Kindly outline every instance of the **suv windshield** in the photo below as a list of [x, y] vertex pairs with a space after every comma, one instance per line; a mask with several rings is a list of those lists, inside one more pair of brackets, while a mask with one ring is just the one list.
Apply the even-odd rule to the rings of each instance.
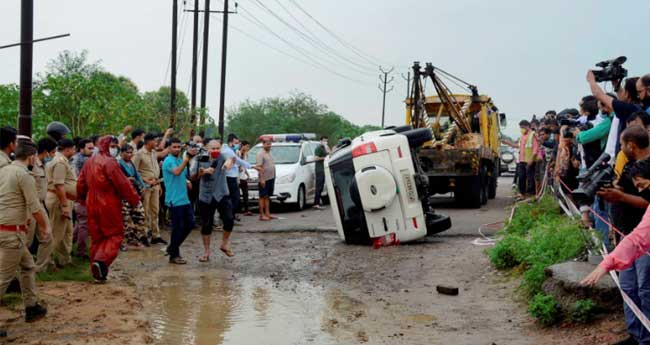
[[[300, 158], [300, 153], [301, 145], [273, 145], [271, 149], [271, 155], [273, 158], [275, 164], [294, 164], [298, 162]], [[259, 152], [263, 149], [262, 146], [254, 146], [250, 151], [247, 159], [249, 163], [256, 164], [256, 157]]]

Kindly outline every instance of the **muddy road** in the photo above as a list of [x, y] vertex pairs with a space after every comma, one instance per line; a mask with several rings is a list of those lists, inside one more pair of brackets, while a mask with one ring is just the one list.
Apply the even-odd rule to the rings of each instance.
[[[452, 216], [453, 229], [417, 243], [378, 249], [343, 244], [335, 232], [330, 208], [324, 211], [308, 210], [301, 213], [278, 213], [283, 219], [268, 223], [249, 218], [235, 228], [233, 246], [236, 256], [229, 259], [214, 249], [209, 263], [199, 263], [197, 257], [201, 252], [200, 234], [195, 230], [181, 249], [182, 255], [190, 261], [186, 266], [170, 266], [159, 248], [143, 251], [131, 251], [120, 257], [116, 268], [129, 275], [135, 283], [151, 327], [153, 342], [157, 344], [361, 344], [553, 344], [554, 334], [540, 332], [513, 297], [517, 282], [502, 276], [490, 266], [483, 247], [472, 245], [479, 225], [502, 220], [506, 215], [505, 207], [511, 202], [511, 178], [501, 180], [497, 198], [479, 210], [451, 209], [450, 199], [441, 198], [436, 201], [436, 209]], [[435, 287], [440, 284], [459, 287], [459, 296], [438, 295]], [[220, 233], [215, 233], [213, 248], [218, 248]], [[312, 231], [294, 232], [301, 229]]]

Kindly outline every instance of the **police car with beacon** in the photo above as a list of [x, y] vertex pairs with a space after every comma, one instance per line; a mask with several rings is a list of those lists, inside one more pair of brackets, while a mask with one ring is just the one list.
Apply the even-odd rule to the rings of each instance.
[[371, 244], [376, 247], [392, 245], [415, 240], [447, 230], [452, 226], [448, 216], [435, 213], [429, 204], [429, 193], [428, 178], [422, 171], [415, 152], [421, 145], [433, 139], [429, 128], [414, 129], [410, 126], [402, 126], [383, 130], [368, 132], [352, 140], [342, 140], [325, 160], [326, 185], [331, 201], [331, 206], [340, 238], [349, 244]]
[[[250, 149], [247, 159], [251, 164], [256, 164], [256, 156], [263, 149], [262, 141], [268, 139], [272, 141], [271, 155], [276, 165], [275, 190], [270, 200], [290, 205], [297, 210], [305, 210], [314, 200], [316, 186], [315, 182], [315, 150], [321, 145], [314, 133], [304, 133], [302, 134], [264, 134], [259, 137], [259, 143]], [[260, 198], [258, 189], [259, 177], [258, 172], [253, 169], [248, 169], [249, 202], [254, 202]], [[328, 195], [325, 190], [323, 196]]]

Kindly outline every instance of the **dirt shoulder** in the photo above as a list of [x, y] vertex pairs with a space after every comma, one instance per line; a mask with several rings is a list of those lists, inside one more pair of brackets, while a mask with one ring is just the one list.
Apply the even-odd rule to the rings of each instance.
[[149, 327], [144, 314], [143, 307], [137, 296], [135, 287], [122, 277], [115, 277], [109, 284], [101, 285], [84, 282], [38, 282], [39, 297], [44, 300], [48, 308], [48, 314], [45, 319], [29, 324], [24, 321], [24, 311], [21, 303], [11, 307], [0, 307], [0, 327], [8, 331], [8, 338], [0, 338], [0, 343], [34, 345], [93, 344], [97, 345], [120, 344], [144, 344], [151, 343]]

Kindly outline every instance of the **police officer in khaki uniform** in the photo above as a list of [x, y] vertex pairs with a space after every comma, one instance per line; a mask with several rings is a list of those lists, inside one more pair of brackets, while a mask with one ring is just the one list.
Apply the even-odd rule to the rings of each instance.
[[[26, 307], [26, 322], [32, 322], [46, 316], [47, 310], [37, 303], [35, 280], [35, 264], [26, 244], [27, 228], [26, 224], [29, 217], [33, 217], [39, 225], [39, 238], [47, 240], [51, 233], [46, 213], [38, 198], [34, 179], [28, 170], [28, 166], [33, 165], [36, 153], [36, 146], [31, 141], [23, 140], [16, 146], [16, 131], [7, 127], [0, 129], [0, 204], [4, 208], [0, 214], [0, 297], [1, 299], [10, 283], [20, 271], [20, 284], [24, 303]], [[8, 155], [15, 149], [16, 160], [12, 164], [8, 164]]]
[[[35, 180], [37, 193], [39, 200], [44, 208], [47, 192], [47, 179], [45, 169], [45, 160], [53, 158], [56, 152], [57, 144], [52, 138], [44, 138], [38, 141], [37, 148], [37, 155], [31, 173]], [[53, 250], [52, 241], [46, 241], [38, 237], [39, 230], [37, 222], [32, 218], [28, 225], [28, 235], [27, 237], [28, 247], [31, 247], [35, 237], [39, 242], [36, 265], [39, 272], [46, 270], [49, 262], [49, 258]]]
[[[69, 159], [75, 154], [75, 146], [72, 140], [63, 138], [58, 143], [58, 151], [53, 159], [46, 166], [46, 174], [48, 182], [46, 201], [46, 206], [49, 213], [49, 218], [52, 228], [52, 244], [54, 253], [58, 256], [58, 265], [63, 266], [68, 265], [71, 261], [71, 255], [73, 234], [72, 217], [72, 212], [73, 202], [76, 198], [76, 182], [77, 178], [73, 168], [69, 163]], [[42, 265], [48, 265], [44, 261]]]
[[142, 201], [145, 212], [145, 221], [152, 234], [151, 244], [161, 243], [162, 244], [167, 244], [167, 242], [161, 238], [158, 222], [158, 215], [160, 204], [160, 199], [161, 190], [160, 167], [158, 163], [158, 154], [155, 150], [156, 144], [156, 135], [149, 133], [144, 136], [144, 145], [135, 155], [132, 160], [136, 169], [145, 183], [145, 187], [142, 194]]

